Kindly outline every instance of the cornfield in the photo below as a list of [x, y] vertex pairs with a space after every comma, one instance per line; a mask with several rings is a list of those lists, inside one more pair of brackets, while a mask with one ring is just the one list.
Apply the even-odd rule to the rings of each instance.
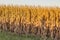
[[31, 6], [0, 6], [0, 29], [4, 30], [5, 31], [9, 31], [20, 34], [28, 34], [37, 35], [42, 37], [46, 39], [50, 37], [54, 40], [60, 40], [60, 8], [56, 7], [47, 7], [49, 8], [45, 7], [43, 7], [37, 6], [39, 7]]

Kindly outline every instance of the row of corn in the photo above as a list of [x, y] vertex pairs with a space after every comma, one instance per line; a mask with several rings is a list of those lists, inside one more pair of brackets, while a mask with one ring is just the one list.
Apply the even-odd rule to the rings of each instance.
[[39, 7], [31, 6], [0, 6], [0, 29], [7, 31], [9, 31], [14, 32], [20, 34], [27, 34], [38, 35], [45, 39], [49, 38], [50, 36], [52, 39], [53, 40], [60, 40], [60, 8], [56, 7], [47, 7], [49, 8], [45, 7], [43, 7], [37, 6]]

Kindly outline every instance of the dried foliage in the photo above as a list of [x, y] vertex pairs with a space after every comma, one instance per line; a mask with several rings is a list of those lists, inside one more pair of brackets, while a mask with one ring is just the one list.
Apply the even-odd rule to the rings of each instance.
[[54, 40], [60, 40], [60, 8], [56, 7], [48, 7], [50, 8], [44, 7], [39, 7], [25, 6], [0, 6], [0, 29], [7, 31], [9, 31], [14, 32], [20, 34], [29, 34], [38, 35], [45, 39], [49, 38], [50, 37]]

